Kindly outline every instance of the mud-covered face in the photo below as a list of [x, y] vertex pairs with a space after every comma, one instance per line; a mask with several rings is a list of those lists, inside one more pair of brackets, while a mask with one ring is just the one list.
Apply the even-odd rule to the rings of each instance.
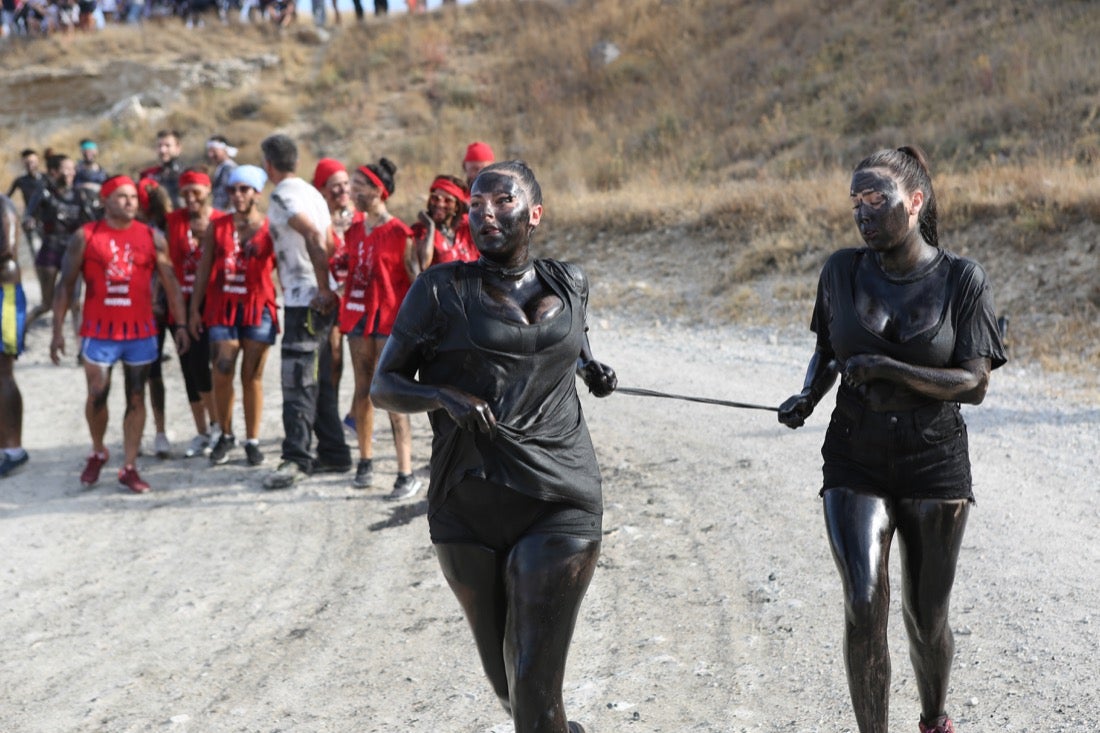
[[888, 248], [904, 239], [910, 230], [910, 211], [905, 194], [897, 180], [889, 173], [881, 169], [868, 169], [858, 171], [853, 175], [850, 192], [850, 196], [855, 222], [866, 244], [873, 249], [879, 250]]
[[478, 250], [484, 255], [494, 260], [506, 260], [528, 245], [530, 234], [541, 220], [542, 205], [531, 205], [529, 195], [515, 176], [495, 171], [479, 175], [474, 184], [469, 205], [469, 221], [471, 233]]
[[338, 211], [347, 208], [350, 204], [352, 199], [350, 177], [346, 171], [337, 171], [330, 176], [324, 185], [324, 195], [329, 205], [330, 211]]

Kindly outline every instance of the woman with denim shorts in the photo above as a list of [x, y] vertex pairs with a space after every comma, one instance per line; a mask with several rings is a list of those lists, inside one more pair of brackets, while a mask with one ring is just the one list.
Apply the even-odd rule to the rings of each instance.
[[265, 460], [258, 445], [263, 403], [262, 378], [268, 351], [278, 332], [278, 317], [272, 273], [274, 266], [274, 249], [266, 218], [257, 205], [267, 178], [263, 170], [256, 166], [244, 165], [233, 169], [227, 182], [233, 212], [214, 218], [203, 239], [202, 257], [198, 267], [188, 321], [190, 333], [196, 338], [205, 328], [213, 350], [213, 385], [216, 419], [224, 429], [209, 454], [212, 465], [228, 462], [228, 453], [236, 443], [232, 425], [234, 394], [233, 380], [238, 356], [242, 356], [240, 371], [246, 436], [244, 447], [248, 464], [256, 467]]

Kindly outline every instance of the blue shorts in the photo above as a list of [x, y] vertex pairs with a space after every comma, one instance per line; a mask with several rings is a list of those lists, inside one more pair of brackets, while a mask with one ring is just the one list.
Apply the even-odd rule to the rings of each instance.
[[150, 336], [142, 339], [118, 340], [99, 339], [87, 337], [83, 338], [82, 353], [85, 361], [101, 366], [109, 367], [121, 360], [125, 366], [141, 366], [153, 363], [159, 359], [157, 337]]
[[269, 310], [264, 309], [260, 324], [256, 326], [248, 326], [240, 325], [243, 315], [243, 308], [238, 308], [235, 318], [235, 324], [231, 326], [207, 326], [207, 333], [211, 342], [234, 340], [249, 340], [273, 345], [276, 340], [276, 329]]
[[13, 283], [0, 286], [0, 354], [17, 357], [24, 351], [24, 344], [26, 313], [26, 298], [21, 284]]

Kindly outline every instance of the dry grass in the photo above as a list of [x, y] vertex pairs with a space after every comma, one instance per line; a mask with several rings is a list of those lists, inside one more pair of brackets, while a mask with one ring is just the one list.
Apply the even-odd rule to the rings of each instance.
[[[686, 317], [805, 321], [816, 272], [828, 251], [855, 243], [846, 200], [848, 171], [857, 159], [879, 147], [917, 142], [935, 165], [944, 243], [983, 262], [993, 278], [1001, 307], [1012, 316], [1015, 352], [1063, 368], [1098, 367], [1096, 243], [1100, 209], [1095, 183], [1100, 162], [1100, 14], [1079, 0], [892, 3], [858, 0], [840, 6], [820, 0], [580, 0], [570, 3], [481, 0], [473, 5], [339, 29], [327, 44], [317, 45], [303, 27], [284, 34], [265, 27], [151, 28], [139, 35], [124, 28], [64, 43], [52, 41], [7, 49], [8, 68], [82, 68], [108, 57], [150, 67], [275, 54], [279, 63], [229, 88], [198, 87], [148, 123], [120, 125], [86, 117], [73, 124], [8, 127], [4, 164], [14, 174], [14, 152], [25, 145], [71, 149], [87, 131], [101, 139], [108, 163], [127, 171], [150, 163], [153, 132], [168, 125], [183, 128], [192, 155], [213, 131], [242, 144], [241, 160], [256, 161], [258, 140], [278, 128], [303, 141], [303, 172], [326, 154], [356, 165], [385, 155], [398, 163], [398, 190], [390, 206], [402, 218], [413, 219], [434, 174], [458, 171], [462, 150], [473, 139], [491, 141], [499, 156], [526, 158], [538, 172], [547, 196], [548, 215], [542, 241], [548, 251], [584, 259], [608, 277], [627, 271], [628, 281], [593, 293], [606, 305], [662, 309]], [[620, 57], [606, 65], [591, 53], [601, 41], [616, 44]], [[654, 277], [639, 269], [654, 263], [669, 274]], [[686, 266], [691, 287], [675, 283]]]

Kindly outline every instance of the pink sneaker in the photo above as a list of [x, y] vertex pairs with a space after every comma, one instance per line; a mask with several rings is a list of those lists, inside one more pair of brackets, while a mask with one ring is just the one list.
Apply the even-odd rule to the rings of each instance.
[[952, 721], [948, 716], [944, 716], [938, 719], [934, 725], [928, 725], [921, 719], [919, 726], [920, 733], [956, 733]]
[[151, 490], [151, 486], [140, 477], [135, 467], [131, 465], [123, 467], [119, 472], [118, 477], [119, 483], [125, 486], [131, 491], [138, 494], [147, 492]]
[[98, 482], [100, 473], [103, 466], [107, 463], [109, 456], [108, 450], [105, 450], [100, 453], [94, 452], [90, 454], [87, 460], [86, 465], [80, 477], [81, 484], [85, 487], [89, 487]]

